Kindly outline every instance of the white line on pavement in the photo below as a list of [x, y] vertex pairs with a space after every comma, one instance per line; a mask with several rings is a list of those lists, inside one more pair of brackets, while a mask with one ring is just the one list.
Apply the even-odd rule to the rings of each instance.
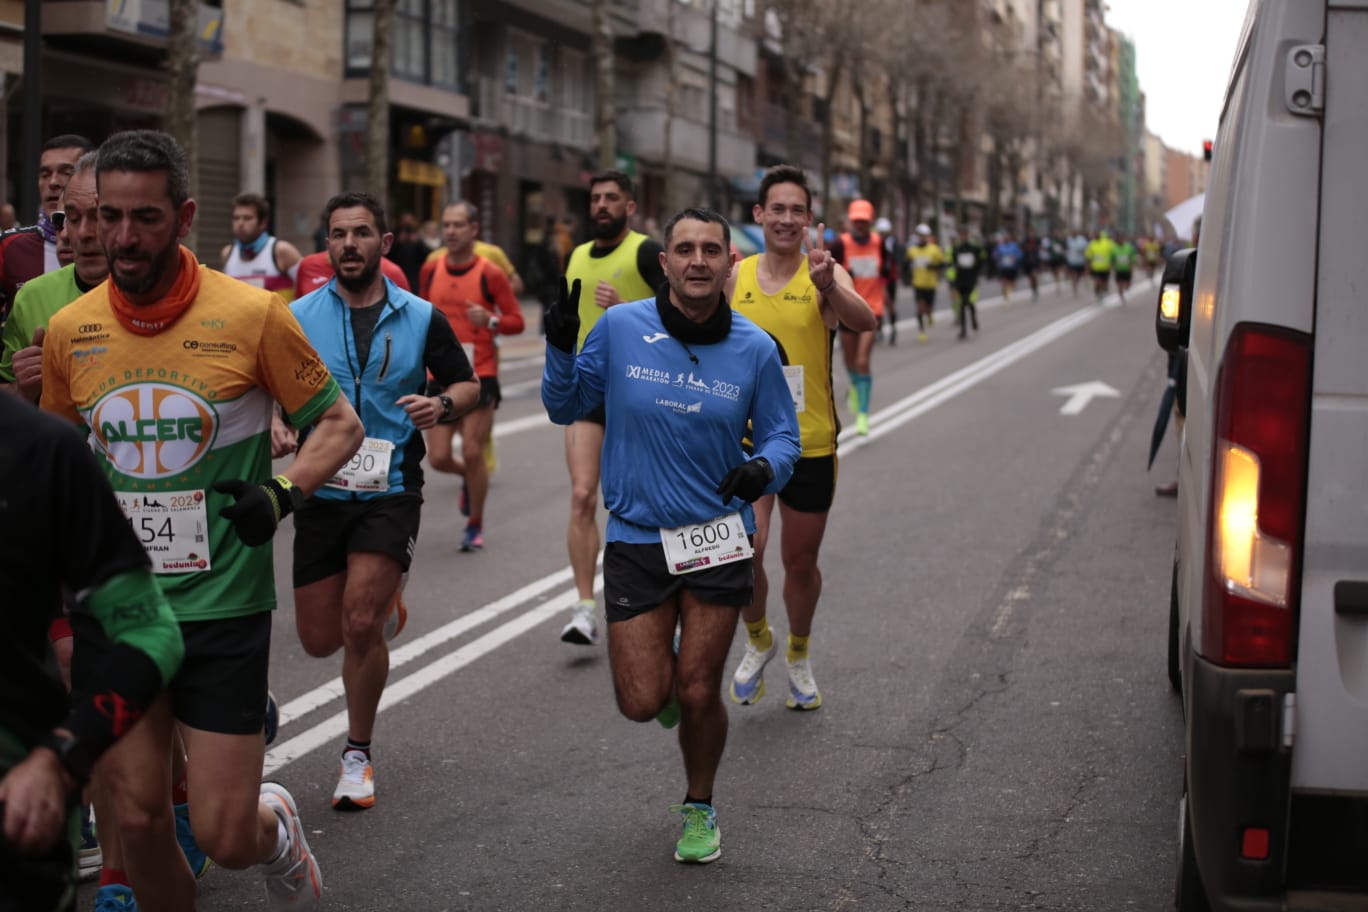
[[[452, 652], [440, 657], [399, 681], [387, 685], [377, 711], [381, 712], [398, 703], [413, 696], [552, 617], [566, 612], [568, 603], [578, 594], [572, 587]], [[263, 775], [267, 777], [294, 760], [346, 735], [349, 726], [345, 709], [269, 750], [266, 754]], [[602, 587], [602, 575], [598, 574], [593, 582], [596, 591]]]
[[[532, 582], [474, 611], [460, 617], [390, 652], [391, 671], [460, 635], [470, 629], [541, 596], [545, 592], [568, 581], [573, 576], [571, 568], [567, 567]], [[281, 726], [345, 695], [340, 676], [280, 706], [280, 722]]]

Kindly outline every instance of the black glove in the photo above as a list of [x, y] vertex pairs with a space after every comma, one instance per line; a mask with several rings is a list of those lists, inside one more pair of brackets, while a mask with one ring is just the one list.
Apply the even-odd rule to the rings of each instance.
[[280, 521], [304, 501], [304, 494], [281, 474], [259, 485], [239, 480], [216, 481], [212, 487], [219, 493], [231, 494], [236, 500], [235, 504], [219, 509], [219, 515], [232, 522], [240, 539], [249, 546], [257, 546], [268, 542], [272, 537]]
[[758, 457], [730, 470], [717, 487], [715, 492], [722, 496], [722, 504], [726, 507], [735, 496], [751, 504], [764, 494], [764, 489], [775, 478], [773, 469], [765, 458]]
[[544, 316], [544, 331], [548, 343], [568, 354], [573, 354], [580, 328], [579, 305], [581, 283], [578, 278], [570, 286], [562, 276], [558, 297], [546, 310]]

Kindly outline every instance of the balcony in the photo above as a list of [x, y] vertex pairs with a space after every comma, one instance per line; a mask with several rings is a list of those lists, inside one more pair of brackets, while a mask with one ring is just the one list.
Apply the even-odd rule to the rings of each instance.
[[[665, 113], [657, 109], [638, 109], [620, 113], [617, 122], [621, 149], [643, 159], [659, 162], [664, 161]], [[700, 172], [707, 170], [709, 163], [709, 130], [706, 124], [676, 116], [671, 131], [672, 160], [676, 166]], [[755, 150], [753, 139], [729, 129], [719, 129], [717, 137], [717, 168], [720, 175], [752, 174], [755, 168]]]
[[524, 96], [508, 94], [503, 89], [501, 81], [492, 77], [480, 77], [478, 81], [478, 120], [503, 127], [511, 136], [587, 150], [592, 146], [593, 125], [591, 113], [559, 106]]

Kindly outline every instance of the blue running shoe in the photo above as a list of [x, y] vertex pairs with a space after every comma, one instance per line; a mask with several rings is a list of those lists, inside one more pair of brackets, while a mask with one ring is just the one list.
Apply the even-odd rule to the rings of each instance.
[[484, 544], [484, 540], [482, 532], [482, 527], [474, 524], [468, 524], [466, 528], [460, 550], [463, 552], [473, 552], [481, 550]]
[[264, 739], [267, 746], [271, 745], [275, 739], [278, 732], [279, 720], [279, 708], [273, 693], [268, 690], [264, 723]]
[[730, 696], [733, 702], [743, 705], [750, 705], [758, 702], [764, 695], [765, 689], [763, 673], [767, 665], [777, 654], [778, 641], [772, 642], [768, 650], [758, 650], [748, 639], [745, 644], [743, 657], [734, 673], [730, 688]]
[[175, 824], [177, 841], [184, 854], [192, 872], [197, 879], [203, 877], [211, 865], [211, 861], [208, 857], [198, 846], [191, 829], [188, 804], [176, 804], [174, 808]]
[[134, 912], [138, 909], [133, 892], [129, 886], [121, 884], [107, 884], [100, 886], [96, 892], [94, 910], [98, 912]]

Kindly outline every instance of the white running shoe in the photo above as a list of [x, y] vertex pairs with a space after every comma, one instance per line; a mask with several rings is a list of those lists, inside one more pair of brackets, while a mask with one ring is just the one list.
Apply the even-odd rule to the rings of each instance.
[[596, 620], [596, 603], [592, 600], [581, 600], [574, 606], [572, 618], [563, 629], [561, 636], [563, 642], [581, 645], [596, 645], [599, 640], [599, 632]]
[[809, 659], [806, 658], [787, 663], [789, 682], [789, 696], [786, 704], [788, 708], [802, 710], [814, 710], [820, 707], [822, 703], [821, 695], [813, 677]]
[[762, 651], [758, 649], [747, 639], [744, 655], [735, 672], [730, 687], [730, 696], [733, 701], [742, 705], [750, 705], [758, 702], [763, 696], [765, 692], [763, 672], [768, 663], [776, 656], [778, 643], [776, 637], [769, 648]]
[[343, 753], [339, 780], [332, 798], [332, 806], [338, 810], [367, 809], [375, 805], [374, 775], [372, 765], [367, 755], [359, 751], [350, 750]]
[[288, 836], [287, 848], [279, 859], [262, 865], [269, 908], [283, 912], [296, 912], [300, 910], [315, 910], [320, 907], [323, 884], [319, 866], [306, 841], [304, 829], [294, 799], [282, 785], [272, 782], [264, 782], [260, 789], [261, 800], [275, 813], [285, 826]]

